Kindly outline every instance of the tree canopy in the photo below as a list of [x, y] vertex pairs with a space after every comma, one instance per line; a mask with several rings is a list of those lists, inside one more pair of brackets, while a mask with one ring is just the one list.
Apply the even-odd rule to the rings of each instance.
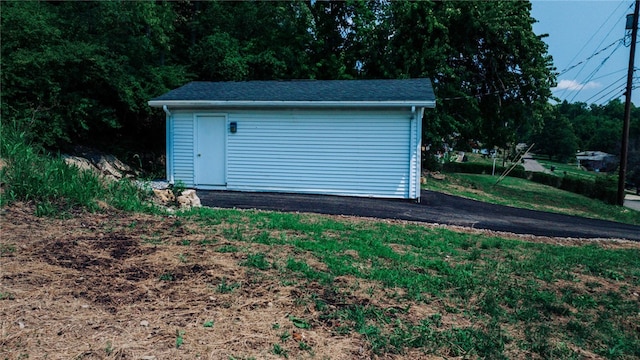
[[184, 0], [175, 2], [44, 2], [5, 1], [1, 12], [2, 122], [20, 128], [46, 147], [59, 148], [70, 143], [98, 144], [139, 139], [141, 134], [150, 134], [148, 142], [135, 141], [139, 146], [163, 146], [162, 116], [145, 105], [149, 99], [191, 80], [226, 81], [281, 79], [349, 79], [430, 77], [434, 82], [438, 106], [425, 123], [425, 143], [437, 143], [452, 133], [493, 146], [504, 146], [514, 142], [517, 134], [542, 127], [541, 111], [546, 107], [555, 80], [552, 60], [543, 41], [532, 29], [531, 4], [527, 2], [423, 1], [383, 1], [201, 2]]

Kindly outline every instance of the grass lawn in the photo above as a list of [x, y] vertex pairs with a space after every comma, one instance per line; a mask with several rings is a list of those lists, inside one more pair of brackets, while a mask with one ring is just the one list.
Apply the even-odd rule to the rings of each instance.
[[536, 210], [546, 211], [621, 222], [631, 224], [640, 225], [640, 212], [626, 208], [607, 204], [587, 197], [518, 178], [507, 177], [497, 185], [494, 185], [498, 178], [497, 176], [469, 174], [447, 173], [444, 180], [429, 178], [424, 186], [427, 189], [470, 198], [486, 202]]
[[546, 168], [550, 170], [552, 166], [555, 167], [555, 172], [560, 176], [565, 172], [569, 175], [576, 177], [594, 180], [598, 174], [598, 173], [587, 171], [577, 167], [577, 164], [571, 164], [561, 163], [545, 159], [536, 158], [536, 160]]

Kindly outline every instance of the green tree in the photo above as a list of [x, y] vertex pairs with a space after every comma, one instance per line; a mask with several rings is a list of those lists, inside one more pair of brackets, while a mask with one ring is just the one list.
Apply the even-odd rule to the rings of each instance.
[[142, 2], [4, 2], [2, 14], [2, 80], [5, 85], [3, 92], [3, 120], [10, 119], [21, 129], [46, 146], [59, 147], [70, 142], [101, 143], [112, 142], [114, 134], [129, 131], [135, 135], [147, 130], [151, 120], [151, 110], [145, 105], [148, 99], [183, 82], [186, 78], [183, 66], [164, 64], [163, 53], [171, 48], [166, 34], [172, 30], [170, 25], [171, 9], [165, 4]]
[[311, 19], [310, 11], [303, 2], [192, 2], [189, 7], [182, 4], [176, 4], [179, 33], [175, 38], [184, 44], [186, 48], [180, 61], [188, 65], [192, 73], [200, 80], [220, 81], [231, 80], [257, 80], [303, 78], [313, 77], [309, 58], [312, 36], [309, 30]]
[[[393, 77], [429, 77], [433, 79], [438, 99], [438, 109], [425, 128], [430, 131], [432, 140], [440, 139], [454, 132], [461, 134], [463, 138], [480, 140], [490, 147], [495, 146], [504, 147], [515, 141], [515, 135], [527, 128], [537, 128], [542, 120], [537, 114], [543, 110], [551, 94], [550, 89], [555, 80], [551, 58], [547, 53], [547, 45], [533, 32], [532, 25], [536, 20], [530, 17], [531, 5], [527, 2], [436, 2], [432, 1], [416, 2], [388, 2], [378, 13], [377, 22], [382, 24], [373, 31], [371, 43], [378, 44], [382, 50], [372, 52], [373, 56], [363, 59], [363, 69], [368, 73]], [[386, 44], [380, 39], [389, 39]]]
[[540, 132], [536, 134], [533, 139], [536, 145], [534, 151], [537, 153], [547, 155], [554, 158], [560, 162], [566, 162], [575, 159], [577, 147], [577, 138], [574, 132], [572, 124], [567, 117], [559, 113], [557, 108], [551, 108], [546, 113], [544, 117], [544, 124]]

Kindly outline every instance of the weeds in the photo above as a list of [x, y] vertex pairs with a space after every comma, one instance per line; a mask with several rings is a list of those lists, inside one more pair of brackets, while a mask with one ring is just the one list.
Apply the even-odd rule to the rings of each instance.
[[0, 257], [5, 256], [5, 255], [14, 253], [16, 250], [16, 246], [12, 244], [0, 244]]
[[15, 295], [11, 293], [7, 292], [0, 292], [0, 300], [13, 300], [15, 299]]
[[184, 343], [184, 339], [185, 331], [181, 330], [176, 330], [176, 336], [175, 345], [178, 350]]
[[107, 341], [105, 348], [105, 352], [107, 356], [112, 354], [114, 350], [114, 349], [112, 345], [111, 341]]
[[288, 350], [284, 349], [281, 345], [276, 343], [277, 344], [273, 344], [272, 352], [273, 354], [281, 356], [285, 358], [288, 358]]
[[256, 268], [261, 270], [265, 270], [270, 269], [271, 265], [266, 259], [266, 255], [263, 253], [254, 253], [256, 254], [252, 254], [248, 255], [246, 260], [241, 263], [242, 266], [244, 266]]
[[151, 195], [149, 191], [140, 188], [130, 180], [109, 181], [88, 170], [82, 170], [74, 166], [67, 165], [60, 156], [47, 154], [31, 145], [24, 134], [7, 127], [2, 131], [0, 152], [8, 164], [0, 172], [0, 183], [4, 183], [6, 187], [4, 194], [0, 199], [0, 204], [4, 205], [15, 201], [34, 202], [37, 216], [64, 216], [73, 210], [84, 209], [94, 212], [103, 209], [101, 203], [106, 203], [118, 209], [129, 211], [140, 211], [151, 212], [155, 210], [148, 200]]
[[234, 253], [239, 251], [239, 250], [236, 246], [232, 245], [222, 245], [216, 249], [217, 252], [224, 253]]
[[283, 343], [287, 341], [291, 336], [291, 335], [287, 330], [280, 335], [280, 339]]
[[227, 278], [223, 278], [219, 284], [217, 285], [216, 290], [218, 293], [222, 293], [222, 294], [226, 293], [230, 293], [234, 291], [235, 289], [240, 287], [240, 283], [229, 283], [227, 282]]
[[204, 239], [198, 242], [199, 245], [204, 246], [215, 244], [217, 241], [214, 239]]
[[295, 327], [303, 329], [307, 329], [307, 330], [311, 328], [311, 326], [308, 321], [291, 315], [290, 314], [289, 319], [293, 324]]

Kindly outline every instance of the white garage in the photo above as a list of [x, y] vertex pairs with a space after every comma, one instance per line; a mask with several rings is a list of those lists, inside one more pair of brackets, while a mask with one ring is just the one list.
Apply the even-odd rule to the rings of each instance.
[[166, 114], [167, 134], [167, 177], [170, 182], [182, 181], [186, 186], [201, 189], [285, 192], [393, 198], [419, 199], [420, 191], [422, 121], [424, 109], [436, 106], [430, 79], [409, 79], [405, 80], [259, 81], [239, 82], [193, 82], [149, 101], [150, 106], [163, 108]]

